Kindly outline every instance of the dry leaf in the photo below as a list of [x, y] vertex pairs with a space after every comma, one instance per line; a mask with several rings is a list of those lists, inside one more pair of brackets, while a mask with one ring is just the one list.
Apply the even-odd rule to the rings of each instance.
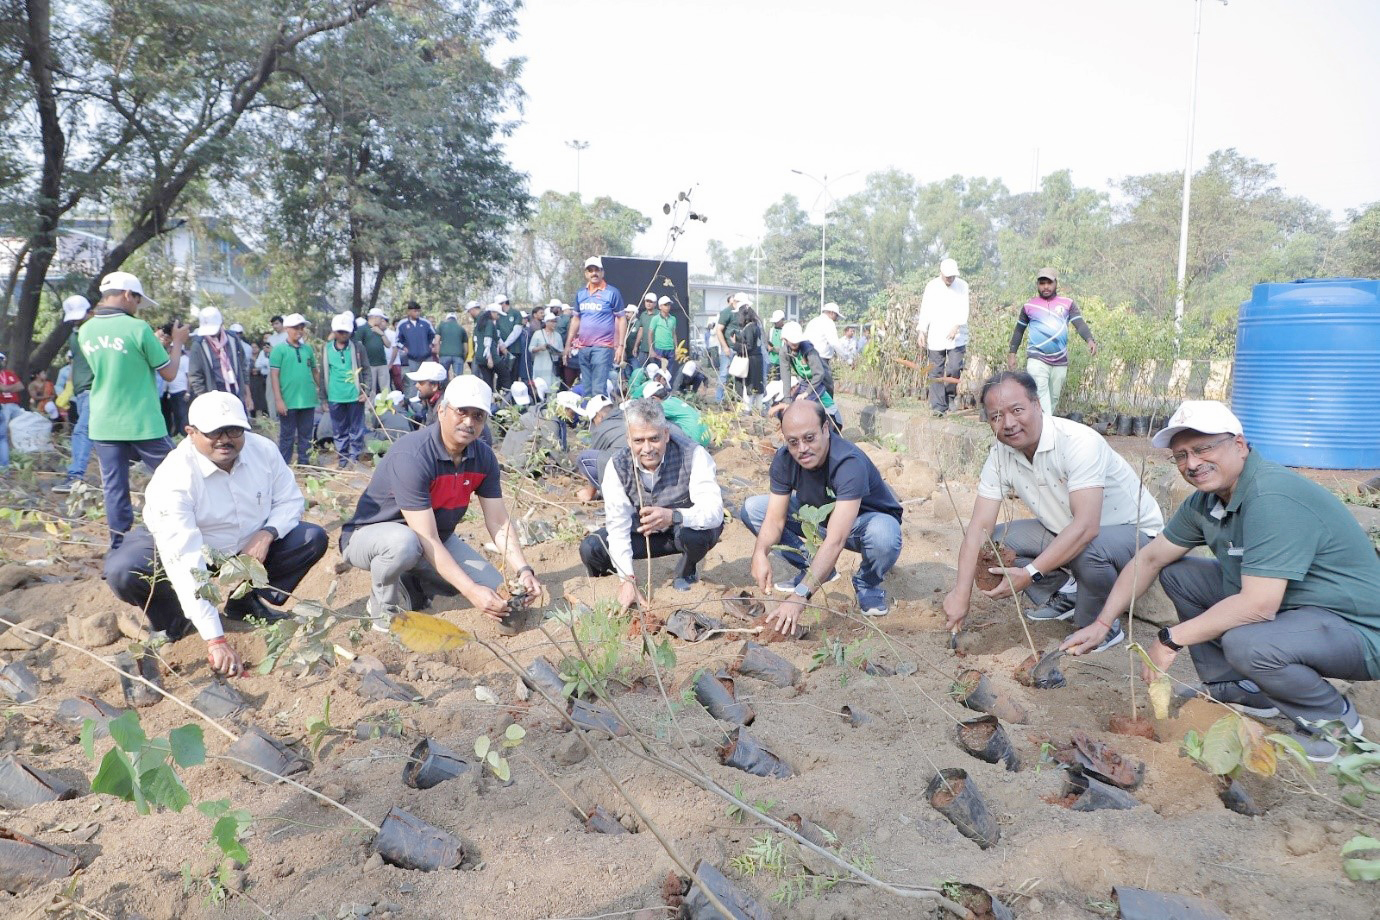
[[1162, 674], [1153, 681], [1148, 689], [1148, 693], [1152, 707], [1154, 718], [1158, 720], [1164, 720], [1168, 718], [1173, 691], [1169, 677]]
[[410, 650], [421, 653], [438, 653], [462, 647], [473, 639], [473, 634], [438, 616], [416, 612], [401, 612], [392, 617], [390, 631]]

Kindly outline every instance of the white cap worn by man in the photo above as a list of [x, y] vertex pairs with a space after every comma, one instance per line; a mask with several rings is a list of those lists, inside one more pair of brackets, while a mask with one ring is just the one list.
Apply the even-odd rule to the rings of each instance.
[[960, 278], [957, 263], [951, 258], [945, 258], [940, 262], [939, 275], [928, 282], [924, 290], [917, 318], [917, 340], [920, 347], [930, 351], [946, 352], [950, 350], [965, 347], [968, 341], [968, 325], [970, 314], [970, 294], [968, 284]]
[[139, 296], [141, 300], [152, 306], [158, 306], [157, 302], [146, 294], [140, 281], [136, 276], [127, 272], [117, 271], [104, 276], [100, 282], [99, 289], [102, 295], [112, 291], [122, 291]]
[[771, 315], [769, 321], [773, 325], [784, 322], [786, 317], [783, 310], [777, 309]]
[[354, 329], [354, 320], [352, 314], [348, 312], [344, 312], [333, 317], [331, 324], [331, 332], [341, 332], [352, 333]]
[[63, 322], [74, 322], [84, 319], [91, 310], [91, 305], [88, 299], [81, 295], [71, 295], [63, 300]]
[[836, 303], [831, 302], [824, 305], [819, 315], [811, 319], [806, 325], [804, 331], [805, 336], [825, 360], [831, 360], [842, 355], [845, 349], [840, 340], [836, 324], [836, 319], [840, 313], [840, 309]]
[[291, 313], [284, 317], [282, 322], [285, 328], [305, 327], [309, 324], [307, 319], [300, 313]]
[[199, 324], [193, 334], [205, 337], [213, 337], [219, 334], [223, 326], [223, 318], [220, 310], [214, 307], [206, 307], [199, 310], [198, 316]]
[[1224, 434], [1241, 435], [1245, 432], [1240, 421], [1223, 403], [1213, 400], [1188, 400], [1183, 402], [1169, 420], [1168, 425], [1153, 436], [1151, 442], [1154, 447], [1167, 449], [1174, 437], [1183, 431], [1194, 431], [1204, 434]]
[[423, 382], [440, 383], [445, 382], [448, 376], [446, 368], [437, 362], [431, 361], [423, 361], [415, 371], [404, 373], [406, 377], [416, 382]]
[[602, 272], [603, 268], [602, 258], [595, 256], [591, 256], [585, 260], [583, 267], [587, 269], [592, 267], [600, 269]]

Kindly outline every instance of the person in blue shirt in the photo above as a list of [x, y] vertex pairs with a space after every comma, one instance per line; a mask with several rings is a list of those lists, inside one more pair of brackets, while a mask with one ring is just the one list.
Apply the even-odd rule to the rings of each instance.
[[[402, 349], [402, 357], [406, 364], [406, 371], [411, 372], [416, 371], [423, 361], [431, 360], [432, 341], [438, 333], [429, 321], [422, 317], [420, 305], [415, 301], [408, 301], [406, 305], [407, 318], [398, 323], [396, 329], [398, 346]], [[409, 382], [407, 386], [407, 395], [411, 396], [415, 389]]]
[[609, 374], [613, 367], [622, 364], [626, 330], [625, 305], [620, 291], [605, 282], [602, 260], [596, 256], [587, 259], [584, 266], [587, 285], [578, 291], [575, 300], [575, 315], [572, 319], [564, 355], [567, 364], [572, 356], [578, 357], [581, 384], [586, 394], [601, 395], [606, 393]]

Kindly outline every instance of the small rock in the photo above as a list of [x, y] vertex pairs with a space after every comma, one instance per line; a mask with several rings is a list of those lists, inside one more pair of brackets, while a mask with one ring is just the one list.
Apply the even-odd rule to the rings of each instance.
[[379, 905], [381, 911], [392, 913], [398, 913], [402, 911], [402, 905], [396, 902], [386, 901]]
[[290, 875], [294, 872], [294, 867], [286, 862], [273, 867], [272, 874], [275, 878], [284, 878]]
[[120, 638], [121, 632], [118, 626], [115, 612], [111, 610], [104, 610], [85, 616], [75, 613], [67, 615], [67, 628], [70, 641], [87, 648], [96, 648], [112, 644]]
[[244, 870], [231, 870], [224, 881], [227, 888], [235, 892], [243, 892], [246, 884], [246, 874]]
[[580, 763], [588, 756], [588, 752], [581, 740], [575, 737], [568, 737], [559, 744], [553, 754], [553, 758], [557, 763], [568, 766]]
[[[0, 649], [15, 651], [23, 651], [35, 649], [47, 642], [46, 638], [41, 638], [19, 629], [10, 629], [0, 635]], [[54, 635], [57, 629], [57, 623], [49, 621], [32, 620], [21, 622], [26, 629], [41, 633], [43, 637], [50, 637]], [[19, 621], [19, 617], [11, 613], [5, 618]]]
[[150, 631], [144, 620], [140, 610], [132, 606], [122, 605], [115, 612], [117, 627], [120, 633], [127, 638], [135, 640], [141, 640], [147, 637]]
[[399, 885], [399, 892], [403, 894], [411, 894], [415, 892], [415, 885], [410, 882], [404, 882]]
[[1285, 843], [1286, 848], [1291, 855], [1300, 856], [1316, 852], [1326, 844], [1323, 828], [1318, 824], [1298, 818], [1293, 818], [1288, 821]]
[[348, 792], [344, 786], [338, 783], [328, 783], [321, 787], [319, 791], [322, 795], [326, 797], [342, 803], [346, 800]]
[[1025, 909], [1025, 913], [1030, 914], [1042, 913], [1044, 909], [1044, 904], [1037, 899], [1032, 898], [1028, 902]]
[[358, 917], [367, 917], [371, 915], [374, 909], [372, 906], [360, 904], [353, 906], [352, 911], [353, 916]]
[[16, 563], [10, 563], [0, 566], [0, 593], [8, 592], [37, 578], [39, 574], [34, 568]]
[[382, 868], [384, 862], [380, 854], [374, 853], [364, 862], [364, 871], [369, 872]]

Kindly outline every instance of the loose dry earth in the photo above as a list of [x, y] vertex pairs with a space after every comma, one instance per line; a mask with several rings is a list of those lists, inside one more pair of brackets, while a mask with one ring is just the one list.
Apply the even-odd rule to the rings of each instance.
[[[726, 729], [684, 694], [698, 669], [729, 666], [744, 643], [741, 635], [675, 645], [678, 660], [667, 688], [675, 718], [656, 692], [632, 691], [615, 697], [635, 728], [668, 758], [680, 749], [699, 770], [781, 817], [796, 813], [836, 834], [844, 851], [878, 877], [898, 885], [933, 886], [952, 879], [984, 886], [1026, 917], [1112, 917], [1111, 887], [1128, 885], [1204, 896], [1235, 918], [1375, 917], [1374, 893], [1342, 876], [1337, 849], [1353, 834], [1380, 826], [1380, 807], [1366, 806], [1367, 821], [1340, 808], [1331, 776], [1312, 781], [1331, 801], [1309, 794], [1296, 773], [1250, 785], [1266, 815], [1250, 819], [1224, 808], [1213, 779], [1178, 752], [1184, 731], [1212, 723], [1220, 712], [1194, 701], [1156, 728], [1160, 741], [1108, 733], [1108, 719], [1129, 713], [1130, 657], [1124, 648], [1087, 660], [1061, 662], [1068, 686], [1042, 691], [1018, 685], [1013, 672], [1031, 651], [1010, 603], [978, 602], [956, 653], [950, 650], [938, 604], [952, 581], [960, 531], [953, 506], [922, 461], [868, 447], [906, 504], [904, 553], [888, 584], [895, 601], [889, 618], [862, 623], [843, 579], [819, 601], [828, 608], [805, 639], [771, 645], [806, 673], [796, 689], [739, 677], [737, 693], [757, 710], [750, 732], [795, 769], [789, 780], [759, 778], [720, 764], [716, 752]], [[299, 679], [284, 671], [237, 680], [251, 708], [231, 729], [253, 724], [305, 751], [306, 726], [331, 699], [330, 721], [344, 732], [327, 740], [302, 780], [376, 823], [395, 805], [464, 839], [469, 855], [460, 870], [425, 873], [385, 865], [372, 851], [372, 833], [292, 786], [255, 784], [221, 762], [185, 770], [193, 803], [226, 797], [258, 819], [245, 841], [252, 860], [231, 879], [245, 894], [211, 906], [204, 884], [184, 891], [183, 866], [201, 878], [219, 861], [208, 843], [210, 822], [193, 808], [139, 817], [132, 805], [91, 793], [0, 815], [0, 824], [79, 854], [76, 878], [0, 898], [0, 917], [101, 916], [116, 918], [279, 917], [536, 918], [616, 916], [666, 917], [662, 886], [675, 864], [557, 717], [520, 691], [515, 677], [478, 644], [433, 657], [410, 653], [392, 637], [368, 632], [352, 650], [376, 656], [425, 699], [417, 703], [366, 702], [345, 665]], [[630, 754], [617, 740], [592, 738], [594, 749], [646, 816], [688, 861], [708, 859], [781, 918], [930, 917], [930, 906], [847, 881], [814, 893], [807, 871], [830, 872], [827, 863], [788, 844], [785, 873], [748, 876], [729, 867], [765, 831], [730, 815], [723, 800]], [[6, 708], [0, 752], [10, 752], [86, 791], [95, 765], [82, 754], [77, 730], [54, 719], [58, 702], [81, 694], [123, 705], [116, 674], [51, 642], [37, 649], [0, 651], [0, 660], [22, 660], [43, 679], [38, 701]], [[55, 543], [36, 530], [3, 541], [9, 561], [49, 560], [20, 573], [38, 576], [0, 596], [6, 616], [55, 625], [57, 638], [68, 638], [67, 616], [119, 608], [99, 578], [99, 548]], [[551, 521], [562, 534], [527, 551], [552, 596], [586, 604], [614, 594], [612, 581], [588, 582], [578, 561], [575, 523], [595, 522], [595, 508], [572, 503], [573, 480], [556, 477], [507, 491], [518, 514]], [[1065, 744], [1076, 729], [1147, 765], [1134, 810], [1079, 813], [1060, 806], [1062, 771], [1042, 755], [1042, 743]], [[957, 674], [970, 667], [1031, 711], [1030, 724], [1005, 726], [1025, 766], [1015, 773], [966, 755], [955, 743], [956, 721], [975, 716], [950, 697]], [[425, 736], [465, 753], [481, 733], [496, 737], [514, 719], [528, 731], [512, 761], [513, 784], [462, 777], [423, 791], [400, 780], [409, 751]], [[735, 520], [706, 563], [699, 591], [680, 596], [666, 587], [670, 566], [658, 563], [656, 604], [723, 615], [716, 599], [724, 586], [747, 586], [751, 535]], [[964, 768], [1000, 823], [1001, 842], [983, 851], [929, 806], [923, 790], [938, 768]], [[539, 655], [558, 663], [572, 647], [553, 648], [533, 613], [518, 636], [503, 637], [459, 602], [438, 597], [435, 611], [529, 663]], [[766, 481], [760, 448], [735, 444], [716, 453], [731, 507]], [[191, 639], [165, 649], [167, 689], [188, 701], [210, 681], [201, 644]], [[336, 603], [346, 615], [362, 615], [368, 584], [364, 572], [340, 575]], [[635, 834], [587, 834], [567, 795], [586, 812], [601, 804]], [[187, 723], [187, 712], [164, 700], [139, 712], [150, 735]], [[333, 551], [299, 589], [302, 597], [323, 598], [333, 579]], [[628, 639], [622, 657], [628, 680], [653, 674], [637, 639]], [[355, 738], [355, 725], [370, 719], [402, 727], [402, 737]], [[1052, 648], [1068, 629], [1063, 623], [1030, 626], [1040, 650]], [[1364, 717], [1380, 718], [1380, 696], [1365, 684], [1352, 691]], [[809, 672], [813, 652], [835, 639], [851, 652]], [[252, 662], [263, 658], [263, 641], [242, 631], [232, 639]], [[953, 483], [954, 505], [965, 520], [972, 503], [971, 484]], [[805, 887], [791, 904], [770, 901], [792, 878]], [[854, 728], [839, 714], [845, 705], [868, 713], [872, 720]], [[34, 487], [11, 500], [42, 508], [46, 501]], [[863, 662], [897, 668], [898, 675], [865, 674]], [[481, 525], [470, 520], [461, 535], [482, 544]], [[208, 729], [208, 751], [224, 752], [224, 737]], [[120, 650], [124, 638], [92, 650], [107, 658]], [[330, 525], [337, 517], [319, 506], [314, 517]], [[569, 637], [559, 622], [547, 620], [550, 634]], [[1185, 655], [1175, 676], [1193, 679]], [[351, 645], [343, 624], [335, 641]], [[481, 686], [499, 703], [477, 699]]]

